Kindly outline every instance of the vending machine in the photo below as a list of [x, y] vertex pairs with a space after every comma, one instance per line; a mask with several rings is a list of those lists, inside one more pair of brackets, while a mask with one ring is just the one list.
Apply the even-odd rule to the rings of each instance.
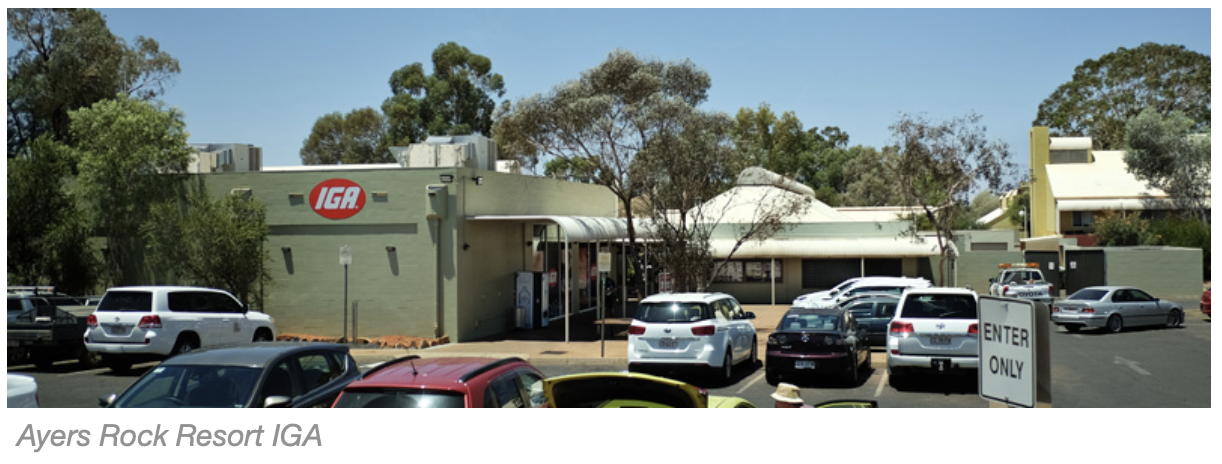
[[546, 275], [541, 272], [517, 272], [515, 279], [515, 288], [516, 324], [517, 328], [526, 330], [543, 327], [547, 325], [545, 314], [547, 295]]

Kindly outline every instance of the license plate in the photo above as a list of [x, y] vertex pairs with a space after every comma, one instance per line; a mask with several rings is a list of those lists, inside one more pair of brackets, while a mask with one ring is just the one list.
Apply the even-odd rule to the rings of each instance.
[[815, 369], [816, 365], [815, 361], [805, 360], [796, 360], [794, 363], [794, 369]]
[[678, 340], [674, 338], [664, 338], [659, 341], [659, 348], [678, 348]]
[[930, 335], [929, 340], [931, 345], [949, 345], [951, 342], [951, 337], [947, 335]]
[[103, 324], [103, 327], [108, 334], [114, 334], [125, 335], [131, 331], [132, 324]]
[[942, 372], [950, 370], [952, 366], [950, 359], [944, 358], [936, 358], [931, 360], [931, 367], [937, 371]]

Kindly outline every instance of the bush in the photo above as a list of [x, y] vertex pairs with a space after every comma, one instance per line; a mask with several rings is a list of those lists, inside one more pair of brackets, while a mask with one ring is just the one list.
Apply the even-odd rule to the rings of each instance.
[[1149, 223], [1135, 214], [1129, 215], [1111, 214], [1094, 220], [1094, 228], [1100, 246], [1125, 246], [1148, 245], [1150, 240]]

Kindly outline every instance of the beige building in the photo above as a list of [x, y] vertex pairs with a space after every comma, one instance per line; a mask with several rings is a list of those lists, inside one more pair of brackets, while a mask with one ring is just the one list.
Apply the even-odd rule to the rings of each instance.
[[256, 172], [262, 170], [262, 148], [249, 144], [225, 143], [223, 144], [188, 144], [193, 150], [188, 166], [187, 173], [247, 172]]

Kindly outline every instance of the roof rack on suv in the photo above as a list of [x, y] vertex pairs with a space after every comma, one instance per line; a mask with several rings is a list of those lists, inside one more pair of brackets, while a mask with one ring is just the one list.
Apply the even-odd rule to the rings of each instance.
[[488, 371], [507, 364], [515, 362], [525, 362], [524, 360], [518, 357], [508, 357], [495, 361], [473, 370], [465, 374], [458, 379], [459, 382], [464, 383], [479, 375]]
[[408, 361], [421, 358], [419, 355], [409, 355], [397, 358], [378, 364], [362, 374], [361, 378], [365, 378], [373, 374], [378, 371], [404, 361]]

